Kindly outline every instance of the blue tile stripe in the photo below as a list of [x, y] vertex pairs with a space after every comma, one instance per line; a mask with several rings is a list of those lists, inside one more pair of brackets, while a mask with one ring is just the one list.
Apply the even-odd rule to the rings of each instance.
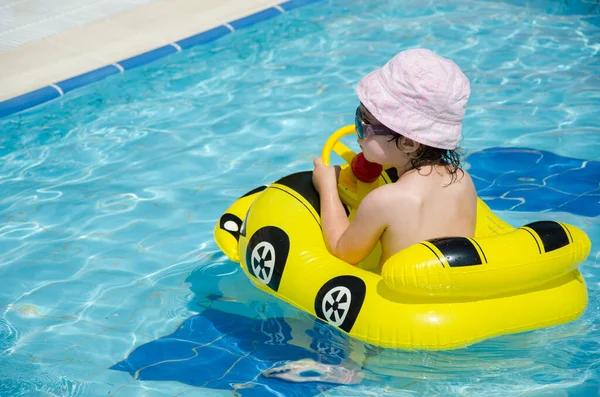
[[103, 79], [113, 74], [119, 73], [121, 70], [114, 65], [109, 65], [80, 75], [75, 77], [58, 82], [56, 85], [62, 89], [63, 93], [66, 93], [75, 89]]
[[175, 46], [169, 45], [164, 46], [141, 54], [118, 62], [125, 70], [129, 70], [137, 67], [145, 65], [164, 57], [171, 54], [178, 52]]
[[320, 1], [321, 0], [290, 0], [279, 4], [279, 6], [283, 8], [285, 11], [289, 11], [293, 9], [301, 7], [315, 2]]
[[212, 29], [181, 40], [176, 42], [182, 49], [187, 49], [197, 45], [204, 44], [213, 41], [226, 35], [232, 32], [228, 28], [223, 25]]
[[237, 30], [275, 17], [281, 14], [281, 11], [276, 8], [272, 7], [246, 17], [235, 20], [229, 23], [233, 28]]
[[59, 97], [70, 91], [101, 80], [111, 75], [119, 73], [148, 64], [166, 56], [177, 52], [181, 49], [187, 49], [200, 44], [205, 44], [218, 39], [232, 32], [231, 28], [238, 30], [275, 17], [286, 11], [323, 0], [290, 0], [228, 23], [167, 45], [100, 68], [56, 83], [22, 95], [0, 102], [0, 118], [22, 111]]
[[61, 96], [61, 95], [57, 89], [51, 86], [47, 86], [25, 94], [0, 102], [0, 118], [41, 104]]

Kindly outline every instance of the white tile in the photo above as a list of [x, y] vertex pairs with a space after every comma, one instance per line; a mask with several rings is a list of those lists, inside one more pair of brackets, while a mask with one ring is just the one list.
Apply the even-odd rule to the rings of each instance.
[[[25, 0], [3, 0], [0, 4], [0, 51], [9, 48], [14, 48], [14, 32], [23, 32], [23, 38], [17, 42], [22, 43], [38, 40], [51, 34], [58, 33], [121, 13], [142, 5], [157, 1], [156, 0]], [[39, 30], [38, 34], [31, 34], [31, 30]], [[63, 21], [62, 25], [53, 21]]]
[[35, 41], [41, 38], [38, 32], [32, 31], [21, 31], [17, 30], [5, 34], [1, 36], [0, 45], [0, 51], [5, 51], [9, 49], [14, 49], [27, 43]]
[[86, 54], [81, 54], [60, 46], [45, 39], [43, 39], [7, 52], [0, 55], [0, 101], [20, 94], [34, 90], [55, 82], [60, 81], [85, 72], [105, 65], [104, 61], [93, 58]]
[[94, 2], [89, 0], [63, 0], [59, 1], [45, 1], [45, 7], [50, 7], [54, 14], [60, 14], [75, 11], [73, 10], [84, 9], [94, 5], [96, 3], [104, 3], [104, 1], [100, 0], [98, 2]]
[[[51, 14], [42, 10], [30, 9], [20, 4], [13, 7], [10, 7], [0, 10], [1, 17], [0, 20], [0, 34], [2, 33], [20, 29], [24, 27], [35, 23], [46, 18], [51, 17]], [[0, 39], [1, 41], [1, 34]]]
[[88, 56], [103, 60], [107, 65], [121, 60], [150, 50], [169, 43], [161, 35], [160, 29], [145, 30], [133, 29], [125, 24], [115, 24], [109, 18], [80, 28], [68, 31], [53, 36], [47, 39], [59, 46], [75, 53], [87, 54]]
[[154, 1], [155, 0], [121, 0], [124, 2], [134, 5], [142, 5], [150, 3]]
[[282, 0], [0, 0], [0, 101], [135, 55], [190, 36], [229, 21], [243, 17], [280, 2]]

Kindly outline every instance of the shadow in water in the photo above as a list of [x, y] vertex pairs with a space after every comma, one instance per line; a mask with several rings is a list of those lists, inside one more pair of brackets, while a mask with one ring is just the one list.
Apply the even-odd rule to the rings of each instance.
[[[239, 267], [222, 256], [206, 256], [207, 263], [198, 267], [187, 279], [195, 296], [189, 308], [199, 314], [185, 320], [173, 333], [138, 347], [124, 360], [114, 365], [111, 369], [128, 372], [138, 380], [168, 380], [211, 389], [232, 390], [236, 396], [314, 396], [337, 385], [358, 383], [368, 387], [394, 387], [409, 393], [418, 391], [430, 395], [457, 395], [465, 384], [477, 391], [472, 379], [481, 379], [482, 388], [496, 383], [500, 391], [512, 386], [515, 395], [530, 389], [532, 381], [558, 382], [573, 378], [578, 369], [590, 367], [589, 356], [578, 346], [588, 339], [590, 321], [598, 316], [589, 310], [583, 320], [559, 327], [494, 338], [463, 349], [435, 352], [382, 349], [349, 338], [341, 332], [253, 287]], [[548, 152], [519, 148], [491, 148], [473, 154], [467, 158], [479, 193], [494, 210], [563, 211], [586, 216], [599, 216], [597, 203], [600, 163], [562, 157]], [[507, 381], [507, 374], [520, 374]]]
[[[111, 369], [125, 371], [140, 380], [173, 380], [196, 386], [217, 389], [234, 389], [243, 396], [261, 396], [273, 394], [291, 396], [309, 396], [317, 394], [331, 387], [328, 383], [356, 383], [361, 380], [358, 375], [355, 379], [351, 370], [343, 371], [344, 379], [326, 372], [329, 365], [339, 365], [346, 358], [344, 349], [332, 347], [330, 343], [340, 338], [332, 334], [335, 330], [315, 322], [313, 328], [301, 330], [304, 335], [298, 337], [285, 319], [280, 317], [257, 319], [209, 308], [185, 321], [171, 334], [136, 348], [125, 360], [114, 365]], [[292, 384], [275, 376], [293, 374], [304, 379], [308, 382]], [[310, 342], [309, 348], [296, 344], [299, 340]], [[307, 365], [288, 366], [291, 361], [303, 363]], [[260, 374], [269, 369], [268, 377]]]
[[540, 212], [569, 212], [579, 216], [595, 217], [600, 215], [598, 200], [600, 196], [600, 162], [565, 157], [547, 151], [523, 148], [489, 148], [469, 155], [466, 160], [471, 166], [469, 170], [479, 195], [493, 210], [506, 210]]
[[[349, 358], [353, 342], [344, 334], [330, 326], [288, 307], [282, 309], [282, 304], [273, 297], [255, 289], [239, 269], [239, 265], [226, 260], [220, 263], [197, 268], [188, 279], [196, 297], [189, 308], [200, 313], [187, 319], [172, 333], [138, 347], [124, 360], [114, 365], [110, 369], [128, 372], [137, 380], [177, 381], [199, 387], [235, 391], [237, 395], [252, 396], [283, 395], [288, 396], [311, 396], [316, 395], [338, 384], [356, 384], [362, 381], [361, 367]], [[230, 275], [223, 277], [214, 277], [206, 273], [214, 273], [217, 266]], [[287, 309], [292, 315], [282, 313]]]

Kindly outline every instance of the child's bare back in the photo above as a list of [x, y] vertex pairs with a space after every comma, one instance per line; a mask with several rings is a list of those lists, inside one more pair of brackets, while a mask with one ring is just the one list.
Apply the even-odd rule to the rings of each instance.
[[332, 167], [326, 167], [319, 158], [315, 159], [313, 182], [320, 195], [321, 219], [325, 243], [332, 254], [352, 264], [360, 263], [380, 241], [383, 249], [381, 263], [399, 251], [413, 244], [438, 237], [473, 236], [475, 228], [477, 197], [473, 183], [467, 172], [460, 168], [460, 155], [457, 149], [460, 140], [465, 109], [470, 93], [470, 82], [455, 63], [423, 48], [400, 52], [385, 65], [362, 78], [357, 87], [360, 104], [356, 110], [355, 123], [359, 143], [366, 160], [396, 169], [399, 177], [397, 182], [377, 188], [365, 197], [357, 210], [353, 221], [349, 222], [337, 192], [336, 170]]
[[395, 183], [377, 189], [377, 194], [381, 203], [380, 212], [385, 215], [381, 221], [385, 223], [385, 229], [380, 238], [382, 249], [381, 265], [391, 256], [410, 245], [432, 238], [452, 236], [473, 236], [475, 226], [476, 200], [476, 193], [472, 180], [466, 171], [460, 170], [453, 183], [444, 167], [427, 166], [418, 171], [414, 170], [408, 172]]

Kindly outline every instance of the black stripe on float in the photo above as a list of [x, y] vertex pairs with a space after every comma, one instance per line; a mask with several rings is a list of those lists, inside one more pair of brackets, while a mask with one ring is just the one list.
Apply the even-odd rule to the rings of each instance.
[[444, 265], [444, 262], [442, 260], [434, 250], [426, 244], [424, 243], [419, 243], [424, 246], [432, 252], [436, 257], [442, 266], [442, 267], [446, 267]]
[[469, 240], [479, 248], [479, 250], [483, 256], [484, 263], [487, 263], [487, 259], [485, 254], [483, 250], [479, 244], [475, 239], [471, 239], [473, 240]]
[[275, 182], [277, 184], [283, 185], [296, 192], [300, 196], [304, 198], [313, 208], [316, 213], [320, 215], [320, 197], [313, 185], [312, 180], [312, 171], [305, 171], [289, 175], [282, 178]]
[[303, 205], [311, 215], [315, 221], [319, 224], [319, 227], [321, 227], [320, 221], [310, 210], [307, 205], [303, 202], [297, 197], [292, 194], [292, 193], [281, 188], [273, 185], [269, 186], [274, 189], [276, 189], [292, 197]]
[[451, 237], [449, 238], [440, 238], [429, 240], [428, 241], [440, 250], [440, 251], [445, 257], [450, 267], [470, 266], [483, 264], [480, 256], [477, 250], [473, 244], [469, 239], [462, 237]]
[[522, 227], [521, 226], [520, 230], [523, 230], [530, 234], [536, 243], [539, 253], [542, 254], [541, 248], [535, 235], [529, 230]]
[[242, 196], [240, 198], [246, 197], [251, 195], [262, 191], [266, 189], [268, 187], [263, 185], [253, 189]]
[[567, 226], [564, 224], [560, 222], [558, 222], [564, 229], [568, 235], [569, 239], [569, 243], [572, 243], [573, 241], [572, 235], [571, 234]]
[[524, 225], [527, 227], [535, 231], [538, 235], [543, 244], [545, 252], [549, 252], [563, 247], [569, 244], [569, 239], [565, 230], [560, 224], [554, 221], [539, 221]]

